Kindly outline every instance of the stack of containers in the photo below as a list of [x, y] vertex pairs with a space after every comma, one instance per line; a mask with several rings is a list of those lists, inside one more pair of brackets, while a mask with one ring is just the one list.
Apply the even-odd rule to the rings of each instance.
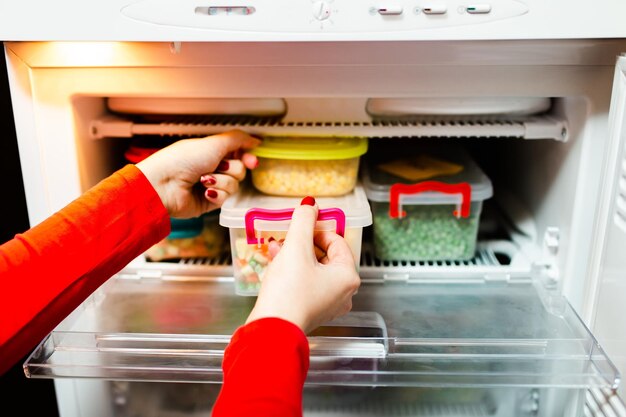
[[357, 184], [360, 157], [367, 151], [367, 138], [279, 138], [267, 137], [253, 152], [258, 158], [260, 164], [251, 172], [252, 186], [243, 183], [239, 192], [225, 201], [220, 214], [220, 224], [230, 229], [231, 252], [233, 260], [236, 294], [256, 296], [265, 272], [272, 259], [267, 246], [272, 238], [278, 241], [285, 238], [293, 211], [305, 196], [314, 196], [320, 209], [316, 230], [333, 230], [345, 237], [352, 251], [357, 269], [359, 264], [363, 228], [372, 224], [371, 211], [363, 188]]
[[[478, 230], [483, 201], [491, 197], [493, 193], [491, 182], [467, 153], [459, 148], [446, 148], [445, 150], [428, 149], [426, 153], [417, 154], [393, 161], [373, 158], [367, 163], [363, 172], [364, 187], [372, 208], [373, 218], [374, 251], [377, 258], [384, 261], [411, 261], [470, 260], [475, 254]], [[427, 176], [423, 181], [416, 181], [410, 175]]]
[[[194, 258], [215, 257], [223, 253], [227, 237], [225, 230], [219, 226], [219, 211], [212, 211], [201, 216], [187, 219], [170, 218], [171, 231], [167, 237], [147, 250], [145, 254], [148, 259], [155, 262], [173, 260]], [[155, 145], [157, 141], [147, 140], [136, 140], [129, 146], [124, 155], [127, 161], [136, 164], [163, 147]]]

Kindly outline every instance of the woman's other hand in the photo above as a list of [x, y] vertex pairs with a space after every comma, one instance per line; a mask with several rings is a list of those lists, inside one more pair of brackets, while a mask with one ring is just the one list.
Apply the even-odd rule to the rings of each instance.
[[162, 149], [136, 164], [154, 187], [170, 216], [176, 218], [192, 218], [220, 207], [226, 198], [238, 190], [239, 184], [245, 177], [247, 168], [252, 169], [256, 167], [257, 161], [255, 155], [244, 152], [260, 144], [260, 140], [237, 130], [202, 138], [180, 140]]
[[285, 241], [266, 271], [255, 306], [249, 316], [247, 322], [267, 317], [278, 317], [296, 324], [307, 334], [324, 323], [349, 312], [352, 307], [352, 298], [361, 283], [356, 270], [354, 257], [345, 239], [333, 232], [313, 232], [319, 210], [312, 197], [306, 197], [300, 206], [295, 209]]

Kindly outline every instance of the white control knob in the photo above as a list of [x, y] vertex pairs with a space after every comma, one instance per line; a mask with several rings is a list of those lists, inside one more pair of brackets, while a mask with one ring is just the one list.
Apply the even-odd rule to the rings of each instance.
[[331, 11], [329, 2], [325, 1], [315, 1], [313, 4], [313, 15], [317, 20], [322, 21], [327, 19], [330, 17]]

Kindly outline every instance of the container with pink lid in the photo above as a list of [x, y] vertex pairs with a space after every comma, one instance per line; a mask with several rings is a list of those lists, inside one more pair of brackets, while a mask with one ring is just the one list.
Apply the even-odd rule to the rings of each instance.
[[[240, 295], [257, 295], [266, 270], [271, 261], [268, 245], [271, 239], [279, 241], [285, 238], [294, 208], [300, 204], [302, 197], [284, 197], [268, 196], [248, 186], [242, 186], [239, 192], [226, 200], [220, 212], [220, 225], [230, 228], [230, 237], [236, 293]], [[361, 251], [362, 233], [364, 227], [371, 225], [372, 217], [368, 201], [363, 188], [357, 185], [352, 192], [340, 197], [324, 197], [316, 198], [320, 210], [316, 230], [332, 230], [341, 235], [347, 240], [355, 259], [355, 265], [358, 269]]]

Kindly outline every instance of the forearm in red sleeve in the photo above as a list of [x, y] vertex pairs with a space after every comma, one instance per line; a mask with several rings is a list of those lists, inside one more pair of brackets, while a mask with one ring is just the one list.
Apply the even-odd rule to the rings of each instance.
[[55, 326], [105, 281], [131, 261], [168, 234], [170, 229], [169, 217], [156, 192], [140, 170], [133, 165], [128, 165], [101, 182], [74, 201], [38, 225], [0, 246], [0, 375], [35, 347]]
[[302, 417], [302, 397], [303, 387], [309, 365], [309, 348], [307, 339], [302, 330], [290, 322], [276, 318], [264, 318], [252, 322], [238, 329], [226, 350], [223, 363], [224, 383], [213, 410], [212, 417], [236, 417], [241, 416], [270, 417]]

